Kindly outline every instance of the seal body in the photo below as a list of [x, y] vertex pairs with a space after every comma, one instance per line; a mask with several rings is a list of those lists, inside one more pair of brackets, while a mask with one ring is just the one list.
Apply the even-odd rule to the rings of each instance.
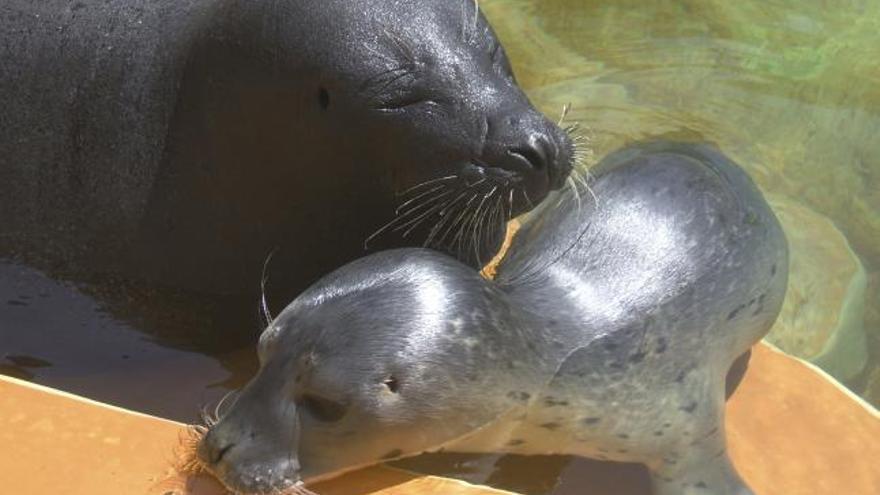
[[[301, 290], [324, 273], [364, 254], [364, 240], [394, 218], [401, 192], [411, 190], [420, 198], [399, 212], [402, 220], [377, 239], [376, 247], [424, 244], [432, 233], [431, 245], [452, 252], [474, 266], [497, 246], [505, 219], [527, 208], [526, 195], [536, 202], [561, 183], [571, 166], [571, 144], [566, 135], [533, 108], [515, 82], [502, 48], [472, 2], [345, 0], [177, 0], [45, 1], [9, 0], [0, 5], [0, 96], [5, 106], [0, 122], [0, 219], [0, 255], [26, 259], [39, 266], [71, 273], [77, 280], [99, 271], [154, 282], [160, 285], [216, 294], [240, 294], [258, 287], [264, 259], [276, 249], [274, 286], [286, 292]], [[485, 205], [503, 196], [506, 210], [490, 218]], [[468, 220], [467, 250], [450, 242]], [[493, 191], [480, 212], [476, 200]]]
[[[297, 459], [287, 463], [287, 480], [317, 477], [365, 464], [436, 450], [574, 455], [647, 464], [657, 494], [750, 494], [725, 453], [724, 425], [725, 378], [731, 365], [768, 331], [781, 306], [787, 279], [787, 248], [780, 226], [752, 181], [735, 165], [710, 146], [660, 142], [633, 146], [607, 157], [595, 171], [595, 203], [581, 203], [566, 193], [539, 208], [519, 233], [494, 282], [481, 280], [459, 263], [427, 251], [400, 250], [373, 255], [337, 271], [293, 302], [264, 333], [260, 344], [261, 372], [203, 441], [199, 452], [206, 465], [235, 490], [264, 492], [240, 466], [269, 465], [272, 459]], [[262, 450], [248, 436], [269, 436], [276, 430], [288, 432], [283, 443], [293, 448]], [[261, 465], [251, 449], [266, 455]]]

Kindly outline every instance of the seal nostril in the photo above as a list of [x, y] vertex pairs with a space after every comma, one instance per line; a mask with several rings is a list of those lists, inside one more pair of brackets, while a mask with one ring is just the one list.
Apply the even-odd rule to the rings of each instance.
[[534, 170], [543, 170], [547, 165], [546, 155], [537, 147], [531, 146], [526, 147], [518, 147], [510, 149], [508, 153], [512, 155], [521, 157], [529, 163]]

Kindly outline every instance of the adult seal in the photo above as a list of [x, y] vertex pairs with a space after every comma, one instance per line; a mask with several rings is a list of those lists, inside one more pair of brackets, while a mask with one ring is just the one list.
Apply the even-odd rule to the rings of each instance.
[[106, 273], [204, 293], [240, 294], [258, 287], [264, 259], [275, 250], [273, 288], [298, 292], [328, 271], [364, 254], [364, 241], [393, 219], [402, 201], [409, 201], [375, 240], [376, 247], [430, 244], [476, 266], [497, 248], [505, 219], [527, 209], [563, 183], [572, 166], [572, 142], [560, 128], [535, 110], [516, 83], [503, 49], [473, 1], [295, 0], [6, 0], [0, 7], [0, 100], [5, 105], [0, 120], [0, 219], [0, 256], [11, 256], [82, 279]]
[[408, 249], [383, 252], [355, 262], [327, 276], [288, 306], [264, 332], [259, 343], [260, 371], [202, 440], [198, 450], [202, 463], [236, 493], [268, 493], [356, 467], [435, 450], [529, 454], [568, 454], [648, 465], [656, 495], [752, 494], [734, 470], [724, 446], [725, 377], [731, 365], [767, 332], [780, 310], [787, 279], [787, 246], [777, 219], [747, 175], [718, 151], [706, 145], [657, 142], [631, 146], [608, 157], [595, 169], [595, 204], [581, 204], [569, 193], [539, 209], [518, 235], [494, 282], [484, 280], [460, 263], [436, 252]]

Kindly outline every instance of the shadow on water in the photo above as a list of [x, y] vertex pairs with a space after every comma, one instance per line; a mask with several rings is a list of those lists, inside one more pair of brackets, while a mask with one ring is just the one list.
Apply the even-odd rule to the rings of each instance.
[[86, 285], [66, 283], [54, 279], [42, 272], [7, 260], [0, 261], [0, 373], [31, 381], [130, 409], [183, 421], [194, 421], [201, 406], [216, 401], [228, 391], [244, 384], [257, 368], [253, 345], [260, 329], [255, 310], [249, 311], [246, 305], [197, 297], [178, 292], [114, 282]]
[[565, 456], [518, 456], [512, 455], [496, 456], [446, 454], [429, 454], [395, 463], [396, 466], [414, 471], [460, 479], [471, 483], [486, 485], [528, 495], [581, 495], [586, 487], [590, 487], [590, 493], [606, 493], [618, 495], [651, 495], [648, 471], [642, 465], [599, 461]]

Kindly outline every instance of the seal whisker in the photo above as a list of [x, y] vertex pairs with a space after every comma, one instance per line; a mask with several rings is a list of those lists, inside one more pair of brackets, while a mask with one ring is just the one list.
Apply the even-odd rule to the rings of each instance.
[[471, 38], [469, 41], [471, 44], [477, 37], [477, 31], [479, 24], [480, 11], [480, 7], [479, 0], [474, 0], [474, 17], [472, 29], [471, 34]]
[[498, 212], [498, 216], [496, 222], [502, 222], [506, 221], [506, 217], [504, 209], [504, 204], [503, 195], [499, 194], [496, 200], [496, 209]]
[[[451, 201], [447, 199], [446, 201], [439, 201], [416, 217], [411, 219], [404, 223], [394, 228], [395, 233], [404, 230], [406, 231], [402, 234], [404, 238], [408, 237], [415, 229], [419, 227], [422, 223], [431, 218], [431, 215], [446, 208]], [[443, 198], [436, 198], [439, 200]]]
[[531, 200], [526, 191], [524, 187], [521, 191], [525, 199], [529, 205], [530, 209], [534, 209], [535, 205]]
[[277, 245], [267, 256], [263, 263], [260, 286], [261, 292], [260, 310], [262, 315], [265, 320], [265, 326], [268, 326], [274, 320], [268, 307], [266, 296], [266, 284], [268, 280], [267, 268], [278, 249]]
[[403, 203], [396, 209], [395, 214], [399, 215], [401, 211], [411, 204], [433, 193], [445, 188], [445, 186], [441, 184], [427, 191], [422, 193], [407, 201]]
[[[424, 200], [420, 203], [405, 211], [400, 216], [402, 220], [416, 212], [421, 210], [424, 211], [425, 207], [435, 205], [446, 197], [455, 192], [455, 190], [448, 190]], [[395, 228], [395, 232], [404, 229], [411, 224], [407, 221], [406, 223]]]
[[562, 126], [571, 109], [571, 102], [564, 104], [562, 110], [560, 118], [558, 122], [558, 126]]
[[218, 418], [212, 416], [206, 406], [201, 408], [199, 415], [201, 421], [205, 428], [209, 429], [218, 423]]
[[467, 226], [470, 218], [469, 214], [471, 213], [470, 206], [479, 195], [478, 193], [474, 193], [464, 206], [462, 211], [456, 219], [457, 224], [460, 219], [460, 225], [455, 236], [451, 240], [452, 244], [457, 246], [456, 248], [458, 257], [461, 258], [462, 250], [466, 248], [462, 243], [464, 239], [464, 234], [467, 230]]
[[513, 216], [513, 204], [514, 194], [515, 188], [511, 188], [509, 192], [509, 205], [508, 216], [507, 221], [508, 221], [512, 220]]
[[581, 211], [581, 200], [576, 183], [571, 177], [566, 178], [566, 182], [570, 187], [575, 198], [577, 207], [577, 211]]
[[[446, 230], [437, 241], [438, 245], [442, 245], [446, 238], [459, 223], [459, 222], [467, 211], [467, 207], [469, 203], [467, 203], [456, 207], [455, 211], [450, 214], [448, 218], [453, 218], [452, 222], [448, 223]], [[450, 248], [454, 246], [455, 238], [454, 236], [450, 241]]]
[[458, 178], [458, 175], [450, 175], [425, 181], [409, 188], [402, 192], [397, 195], [400, 196], [405, 196], [423, 187], [434, 184], [440, 182], [444, 182], [456, 179]]
[[479, 0], [472, 0], [473, 7], [475, 12], [473, 23], [470, 23], [468, 17], [468, 0], [462, 0], [461, 10], [462, 14], [461, 36], [462, 42], [471, 43], [476, 39], [477, 29], [479, 22]]
[[317, 493], [305, 487], [305, 485], [301, 481], [293, 485], [293, 491], [290, 495], [318, 495]]
[[485, 265], [482, 258], [482, 249], [483, 245], [482, 241], [483, 225], [483, 220], [485, 212], [488, 208], [485, 208], [486, 204], [486, 198], [483, 194], [483, 198], [479, 203], [472, 216], [471, 227], [470, 246], [474, 253], [475, 258], [481, 267]]
[[[409, 209], [397, 216], [387, 223], [378, 229], [364, 241], [364, 249], [368, 249], [371, 241], [388, 230], [394, 228], [394, 231], [399, 231], [409, 226], [413, 220], [417, 220], [430, 213], [435, 208], [431, 208], [414, 219], [407, 221], [408, 217], [423, 208], [441, 199], [455, 190], [449, 190], [427, 199], [420, 204]], [[400, 226], [399, 222], [406, 222]]]
[[426, 240], [423, 244], [424, 248], [431, 245], [436, 234], [442, 229], [444, 224], [453, 216], [447, 211], [456, 205], [467, 193], [465, 190], [464, 192], [451, 201], [444, 209], [439, 212], [439, 214], [442, 218], [436, 222], [434, 226], [432, 227]]
[[[378, 229], [372, 234], [365, 239], [364, 244], [364, 249], [369, 249], [370, 242], [383, 233], [395, 226], [399, 222], [403, 220], [408, 216], [409, 212], [401, 216], [397, 216], [387, 223]], [[410, 210], [411, 213], [414, 210]]]
[[[394, 70], [398, 72], [395, 74], [383, 84], [372, 91], [370, 97], [375, 98], [385, 92], [390, 87], [402, 79], [408, 76], [413, 76], [413, 72], [411, 68], [401, 67]], [[384, 108], [381, 105], [377, 108]]]
[[[579, 171], [575, 169], [576, 170], [572, 170], [572, 174], [575, 180], [582, 184], [583, 186], [590, 195], [595, 205], [598, 206], [598, 199], [595, 193], [589, 183], [587, 179], [583, 177], [583, 172]], [[589, 170], [585, 172], [589, 175]]]
[[484, 222], [484, 219], [489, 208], [484, 209], [484, 207], [491, 196], [497, 189], [496, 185], [490, 192], [484, 195], [477, 208], [475, 216], [476, 220], [476, 225], [474, 229], [474, 233], [475, 237], [474, 242], [474, 253], [478, 262], [481, 266], [483, 265], [479, 251], [482, 244], [482, 238]]
[[[412, 73], [413, 69], [405, 65], [399, 65], [379, 72], [366, 79], [361, 85], [360, 89], [372, 98], [374, 98], [396, 80], [402, 77]], [[375, 87], [384, 82], [385, 83], [381, 88]], [[384, 79], [384, 76], [390, 76], [388, 80]]]
[[392, 42], [393, 46], [397, 51], [399, 55], [405, 59], [407, 63], [414, 67], [416, 63], [415, 51], [414, 48], [410, 42], [402, 38], [395, 33], [391, 32], [387, 29], [383, 29], [383, 32], [386, 38]]
[[481, 213], [482, 203], [479, 203], [470, 218], [470, 224], [469, 228], [470, 232], [470, 244], [469, 248], [473, 251], [474, 256], [477, 261], [479, 266], [483, 266], [482, 258], [480, 254], [479, 239], [479, 229], [480, 223], [479, 221]]
[[214, 409], [214, 417], [219, 418], [223, 417], [223, 413], [222, 409], [226, 402], [231, 397], [232, 397], [238, 394], [235, 390], [231, 390], [223, 396], [217, 404]]
[[408, 227], [408, 229], [404, 232], [403, 237], [407, 237], [413, 231], [421, 224], [430, 217], [430, 215], [444, 208], [449, 204], [451, 200], [449, 200], [436, 204], [435, 206], [426, 211], [418, 217], [395, 229], [395, 231], [398, 231]]

